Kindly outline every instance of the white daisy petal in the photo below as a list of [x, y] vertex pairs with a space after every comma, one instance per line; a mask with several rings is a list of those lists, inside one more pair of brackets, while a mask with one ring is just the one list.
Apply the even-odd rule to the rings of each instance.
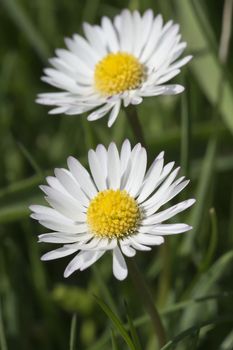
[[49, 60], [49, 61], [52, 66], [63, 73], [66, 74], [71, 78], [75, 78], [76, 82], [79, 84], [90, 86], [92, 85], [92, 77], [87, 71], [86, 75], [84, 70], [84, 72], [80, 70], [80, 68], [77, 64], [77, 62], [76, 61], [74, 65], [69, 65], [63, 60], [59, 58], [56, 57]]
[[137, 170], [137, 166], [138, 154], [140, 153], [142, 146], [141, 148], [141, 144], [137, 144], [133, 149], [126, 169], [123, 177], [122, 178], [121, 184], [121, 188], [127, 190], [131, 187], [132, 182], [133, 182], [135, 177], [135, 173]]
[[171, 171], [174, 166], [175, 162], [170, 162], [164, 166], [160, 179], [160, 184], [162, 180], [163, 181]]
[[167, 30], [165, 34], [161, 35], [159, 39], [158, 44], [156, 48], [156, 51], [153, 51], [151, 56], [148, 55], [148, 59], [149, 58], [147, 62], [148, 66], [151, 66], [151, 64], [155, 64], [155, 66], [158, 70], [164, 63], [164, 62], [168, 60], [169, 54], [172, 50], [178, 43], [179, 41], [179, 37], [177, 41], [177, 34], [179, 29], [179, 25], [174, 25], [168, 30]]
[[92, 150], [91, 149], [88, 153], [88, 157], [90, 169], [92, 174], [92, 176], [99, 191], [105, 190], [107, 187], [107, 182], [106, 184], [107, 177], [103, 176], [102, 166], [98, 159], [97, 155], [95, 154], [97, 153]]
[[169, 201], [173, 198], [179, 193], [188, 185], [189, 181], [190, 180], [186, 180], [182, 182], [180, 182], [182, 178], [181, 178], [172, 184], [168, 191], [164, 194], [164, 198], [162, 200], [158, 200], [158, 198], [155, 198], [154, 202], [153, 202], [148, 206], [146, 210], [148, 216], [154, 214], [158, 209]]
[[52, 260], [64, 257], [72, 254], [76, 252], [78, 250], [75, 248], [68, 248], [65, 246], [62, 247], [57, 249], [49, 252], [45, 254], [41, 257], [41, 260], [44, 261]]
[[[81, 251], [73, 258], [67, 266], [64, 272], [64, 277], [66, 278], [70, 276], [73, 272], [79, 270], [82, 265], [83, 261], [83, 257], [90, 252], [85, 251]], [[92, 254], [94, 254], [93, 252]]]
[[111, 103], [107, 104], [106, 104], [102, 107], [93, 112], [87, 117], [88, 121], [94, 121], [100, 119], [104, 116], [112, 109], [114, 105]]
[[78, 182], [83, 191], [87, 194], [89, 198], [90, 198], [94, 197], [97, 193], [97, 191], [92, 181], [90, 176], [86, 170], [81, 164], [78, 160], [73, 157], [69, 157], [67, 161], [68, 166], [72, 174]]
[[37, 218], [40, 224], [49, 229], [56, 231], [71, 233], [82, 233], [87, 231], [87, 227], [86, 224], [67, 224], [52, 220], [45, 217], [43, 219], [41, 218]]
[[132, 96], [130, 101], [132, 105], [137, 105], [141, 104], [141, 103], [143, 100], [144, 99], [140, 96], [135, 95], [133, 96]]
[[121, 16], [121, 22], [120, 41], [120, 50], [123, 52], [127, 52], [131, 53], [132, 52], [133, 36], [134, 35], [132, 25], [132, 18], [131, 14], [129, 10], [123, 10]]
[[111, 238], [108, 244], [105, 248], [105, 250], [112, 250], [116, 247], [118, 243], [117, 239], [112, 238], [112, 240]]
[[167, 191], [169, 187], [176, 177], [180, 169], [179, 167], [178, 167], [170, 174], [166, 180], [160, 187], [154, 195], [148, 199], [143, 203], [143, 207], [146, 207], [144, 208], [150, 207], [151, 204], [157, 202], [162, 198], [163, 194]]
[[157, 86], [151, 88], [147, 88], [143, 90], [140, 91], [141, 96], [148, 96], [167, 95], [173, 95], [178, 94], [184, 91], [184, 87], [180, 85], [176, 84], [171, 84], [173, 85]]
[[55, 169], [55, 176], [47, 177], [48, 186], [39, 186], [47, 194], [46, 198], [51, 207], [40, 205], [29, 206], [32, 212], [31, 217], [52, 231], [38, 236], [39, 242], [63, 245], [61, 247], [42, 256], [42, 260], [53, 260], [76, 253], [75, 257], [71, 260], [64, 272], [65, 277], [71, 276], [72, 272], [85, 270], [103, 256], [105, 252], [112, 251], [113, 257], [113, 275], [121, 281], [127, 277], [128, 272], [124, 257], [132, 258], [138, 251], [150, 251], [152, 246], [161, 245], [164, 241], [164, 236], [182, 233], [192, 229], [189, 225], [182, 223], [171, 224], [163, 222], [193, 205], [194, 199], [184, 201], [162, 211], [156, 213], [160, 208], [179, 193], [190, 182], [183, 177], [176, 179], [179, 169], [172, 170], [175, 162], [170, 162], [164, 166], [164, 151], [159, 154], [146, 173], [147, 157], [146, 151], [139, 143], [131, 150], [130, 141], [124, 140], [119, 154], [115, 143], [111, 143], [107, 149], [102, 145], [98, 145], [95, 151], [91, 149], [88, 154], [89, 165], [92, 177], [86, 169], [73, 157], [68, 157], [68, 164], [69, 170], [63, 169]]
[[[82, 246], [80, 246], [80, 243], [77, 243], [77, 247], [82, 248], [82, 250], [93, 250], [99, 247], [98, 246], [98, 245], [101, 240], [101, 238], [99, 237], [92, 236], [92, 239], [86, 243], [87, 242], [82, 242]], [[76, 246], [76, 243], [75, 244]]]
[[71, 93], [77, 94], [80, 92], [85, 90], [84, 86], [82, 89], [81, 89], [73, 79], [62, 72], [58, 71], [57, 70], [48, 68], [49, 69], [45, 69], [44, 72], [47, 76], [42, 77], [41, 80], [50, 84], [58, 88], [69, 91]]
[[99, 250], [97, 251], [103, 250], [104, 250], [104, 251], [109, 249], [107, 249], [109, 246], [110, 240], [107, 238], [101, 238], [98, 242], [96, 246], [97, 247], [92, 248], [95, 250]]
[[101, 164], [102, 173], [104, 178], [107, 178], [107, 152], [106, 148], [102, 145], [101, 144], [97, 146], [96, 151], [96, 155], [100, 164]]
[[146, 11], [142, 17], [142, 21], [140, 33], [141, 39], [141, 44], [137, 52], [136, 53], [136, 57], [140, 57], [140, 54], [144, 51], [142, 51], [147, 44], [148, 42], [149, 37], [152, 31], [152, 28], [154, 20], [154, 15], [152, 10], [150, 9]]
[[128, 271], [124, 258], [118, 246], [113, 251], [113, 273], [115, 277], [119, 280], [123, 280], [127, 277]]
[[155, 82], [153, 86], [149, 85], [149, 82], [146, 83], [144, 83], [138, 93], [143, 97], [152, 96], [156, 96], [164, 94], [165, 91], [167, 90], [165, 86], [156, 86], [156, 84]]
[[92, 234], [88, 233], [81, 234], [77, 235], [73, 234], [69, 234], [62, 232], [51, 232], [53, 233], [42, 234], [38, 236], [38, 242], [55, 243], [63, 244], [74, 243], [78, 241], [84, 241], [90, 239], [92, 236]]
[[129, 237], [128, 239], [130, 243], [131, 246], [135, 249], [141, 251], [150, 251], [151, 249], [151, 248], [140, 243], [132, 236], [133, 237]]
[[111, 52], [115, 52], [119, 51], [119, 42], [117, 36], [116, 31], [112, 24], [112, 23], [109, 18], [105, 17], [103, 17], [101, 22], [104, 33], [106, 37], [107, 43], [108, 46]]
[[182, 42], [178, 44], [177, 44], [176, 48], [173, 51], [172, 62], [174, 62], [179, 56], [180, 58], [180, 56], [186, 48], [187, 47], [187, 43], [186, 42]]
[[140, 60], [142, 63], [146, 62], [151, 55], [153, 53], [158, 41], [160, 37], [160, 32], [161, 34], [163, 20], [161, 15], [158, 15], [154, 20], [151, 31], [149, 39], [147, 42], [145, 47], [141, 55]]
[[83, 255], [83, 262], [80, 268], [80, 271], [82, 271], [86, 269], [96, 262], [96, 261], [104, 255], [105, 251], [97, 251], [91, 252], [93, 251], [88, 251], [84, 257]]
[[38, 205], [30, 205], [29, 208], [33, 213], [38, 214], [45, 215], [49, 216], [55, 220], [62, 221], [69, 224], [69, 223], [73, 223], [73, 221], [60, 213], [54, 209], [46, 206]]
[[[122, 18], [121, 13], [120, 15], [116, 15], [113, 19], [113, 24], [115, 28], [117, 35], [117, 36], [119, 39], [119, 45], [120, 43], [120, 38], [122, 26]], [[119, 48], [120, 50], [120, 47]]]
[[71, 233], [73, 234], [86, 232], [88, 229], [85, 223], [71, 223], [61, 219], [57, 218], [52, 215], [38, 214], [34, 213], [29, 216], [34, 219], [39, 221], [43, 226], [48, 228], [52, 230], [63, 232]]
[[167, 72], [168, 73], [159, 78], [156, 82], [156, 84], [160, 84], [159, 85], [164, 83], [168, 81], [169, 80], [170, 80], [180, 73], [180, 70], [178, 69], [174, 69], [174, 70]]
[[166, 235], [182, 233], [188, 231], [192, 229], [192, 227], [186, 224], [164, 224], [162, 225], [158, 225], [154, 226], [152, 233], [155, 233], [161, 235]]
[[80, 115], [89, 111], [88, 121], [96, 121], [109, 113], [108, 122], [109, 128], [113, 125], [119, 114], [121, 106], [127, 107], [131, 104], [136, 105], [142, 103], [144, 97], [164, 95], [174, 95], [183, 92], [184, 87], [177, 84], [163, 85], [180, 73], [180, 69], [191, 60], [191, 55], [180, 58], [186, 46], [182, 40], [178, 25], [170, 21], [163, 25], [163, 17], [159, 14], [155, 16], [152, 10], [148, 10], [142, 15], [137, 11], [131, 12], [125, 8], [121, 13], [115, 16], [112, 20], [105, 16], [101, 20], [101, 25], [82, 24], [85, 38], [75, 33], [72, 38], [65, 38], [66, 49], [55, 49], [56, 57], [52, 57], [49, 61], [53, 68], [45, 68], [42, 80], [47, 83], [61, 90], [61, 93], [46, 93], [38, 95], [37, 102], [52, 107], [50, 114]]
[[153, 236], [148, 234], [140, 233], [135, 237], [135, 241], [139, 243], [139, 244], [154, 245], [159, 245], [163, 243], [164, 243], [164, 238], [161, 236]]
[[55, 190], [56, 190], [62, 193], [67, 196], [71, 197], [70, 195], [64, 187], [56, 177], [52, 176], [48, 176], [47, 175], [46, 180], [49, 186]]
[[[164, 159], [164, 154], [165, 152], [163, 151], [158, 154], [158, 155], [154, 160], [150, 166], [147, 172], [145, 177], [145, 181], [144, 182], [150, 177], [152, 172], [153, 172], [155, 167], [157, 168], [158, 166], [158, 164], [157, 164], [159, 161]], [[159, 176], [161, 171], [156, 170], [158, 171], [152, 176], [155, 176], [155, 180], [157, 180], [158, 176]]]
[[63, 49], [57, 49], [56, 52], [57, 56], [66, 63], [69, 67], [73, 67], [73, 71], [79, 72], [88, 76], [91, 78], [93, 73], [91, 69], [86, 62], [86, 61], [81, 59], [74, 51], [74, 43], [72, 39], [66, 38], [65, 37], [65, 42], [70, 51]]
[[117, 101], [110, 114], [108, 121], [108, 127], [111, 127], [114, 123], [119, 113], [121, 105], [121, 101], [119, 101], [121, 100]]
[[171, 187], [169, 193], [169, 195], [167, 195], [166, 199], [164, 199], [163, 203], [165, 204], [166, 202], [171, 200], [172, 199], [178, 194], [189, 184], [190, 180], [186, 180], [180, 183], [174, 183]]
[[157, 158], [153, 164], [153, 168], [152, 168], [148, 171], [150, 172], [143, 184], [141, 189], [140, 190], [140, 194], [138, 198], [137, 199], [138, 203], [142, 203], [155, 189], [159, 183], [161, 173], [163, 166], [164, 160], [163, 158], [159, 158], [158, 160]]
[[181, 67], [189, 62], [193, 57], [194, 56], [191, 55], [187, 56], [181, 59], [170, 65], [170, 66], [169, 70], [173, 70], [181, 68]]
[[88, 24], [89, 23], [84, 23], [83, 26], [84, 33], [92, 47], [97, 51], [99, 55], [103, 56], [107, 54], [107, 51], [105, 45], [103, 45], [102, 37], [98, 29], [98, 28], [95, 27]]
[[146, 170], [147, 162], [147, 154], [145, 149], [143, 148], [140, 149], [137, 159], [137, 163], [135, 162], [136, 167], [137, 165], [137, 172], [136, 169], [133, 169], [134, 172], [135, 170], [133, 181], [130, 183], [128, 188], [127, 189], [128, 191], [131, 195], [133, 197], [137, 196], [139, 190], [142, 184]]
[[59, 181], [69, 194], [81, 203], [82, 203], [83, 206], [86, 207], [89, 205], [89, 200], [88, 198], [79, 186], [79, 185], [72, 174], [67, 170], [65, 169], [55, 169], [55, 171], [54, 171], [56, 176]]
[[70, 218], [70, 219], [83, 222], [86, 218], [85, 212], [84, 214], [83, 212], [83, 208], [76, 200], [71, 198], [67, 196], [61, 192], [53, 189], [53, 188], [46, 186], [40, 186], [40, 187], [47, 195], [46, 199], [49, 204], [55, 209], [64, 215]]
[[182, 85], [174, 84], [172, 85], [166, 85], [165, 87], [165, 91], [164, 89], [163, 95], [173, 95], [182, 93], [184, 91], [184, 87]]
[[[63, 214], [56, 210], [45, 206], [39, 206], [33, 205], [29, 208], [35, 213], [31, 214], [31, 217], [37, 220], [47, 220], [56, 224], [57, 226], [62, 225], [68, 229], [68, 228], [73, 231], [71, 232], [77, 233], [80, 228], [76, 227], [81, 225], [84, 225], [83, 224], [79, 222], [75, 222], [74, 220], [70, 218], [70, 215]], [[79, 213], [81, 220], [79, 221], [85, 221], [86, 217], [85, 215], [81, 213], [82, 214]]]
[[[62, 106], [64, 107], [58, 107], [53, 109], [48, 112], [48, 113], [52, 115], [55, 114], [60, 114], [67, 113], [65, 112], [69, 109], [68, 108], [67, 106]], [[42, 103], [43, 104], [40, 99], [35, 100], [39, 103]]]
[[122, 177], [127, 167], [129, 159], [130, 159], [131, 151], [131, 146], [129, 140], [125, 140], [122, 146], [120, 154], [120, 161], [121, 171], [121, 175]]
[[87, 62], [88, 66], [92, 68], [93, 68], [98, 61], [101, 57], [94, 49], [94, 47], [93, 49], [84, 38], [77, 34], [75, 34], [73, 35], [73, 39], [74, 47], [75, 51], [84, 62]]
[[120, 243], [120, 245], [122, 253], [126, 256], [128, 257], [132, 257], [136, 255], [136, 250], [128, 245], [124, 244], [121, 240]]
[[185, 210], [191, 206], [195, 203], [195, 199], [189, 199], [173, 206], [160, 212], [148, 217], [144, 220], [143, 221], [143, 225], [147, 225], [156, 224], [160, 223], [169, 219], [175, 215]]
[[[133, 17], [133, 21], [132, 25], [134, 30], [133, 35], [138, 39], [136, 40], [132, 40], [133, 47], [132, 49], [132, 53], [136, 56], [134, 57], [138, 57], [142, 48], [143, 43], [142, 41], [143, 37], [141, 32], [142, 28], [142, 20], [140, 15], [138, 11], [134, 11], [132, 15]], [[153, 14], [151, 17], [152, 18]]]
[[118, 189], [120, 186], [120, 163], [119, 154], [115, 144], [113, 143], [111, 143], [108, 149], [108, 187], [114, 189]]

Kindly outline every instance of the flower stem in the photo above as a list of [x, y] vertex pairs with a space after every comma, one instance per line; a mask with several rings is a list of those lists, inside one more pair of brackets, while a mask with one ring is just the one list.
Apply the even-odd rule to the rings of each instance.
[[8, 349], [6, 340], [4, 327], [2, 311], [1, 303], [1, 299], [0, 301], [0, 347], [2, 350], [6, 350]]
[[128, 266], [130, 275], [135, 286], [148, 313], [151, 319], [155, 333], [157, 337], [159, 346], [161, 348], [166, 342], [166, 338], [164, 326], [163, 327], [162, 321], [158, 312], [156, 308], [151, 294], [142, 273], [140, 271], [134, 259], [128, 259]]
[[[191, 120], [190, 115], [188, 109], [188, 101], [187, 93], [184, 93], [181, 98], [181, 121], [182, 119], [181, 126], [181, 148], [180, 152], [181, 156], [181, 168], [184, 175], [188, 177], [189, 173], [190, 163], [190, 154], [191, 124]], [[184, 81], [184, 86], [186, 85]]]
[[71, 350], [75, 350], [76, 344], [76, 332], [77, 318], [77, 314], [74, 314], [71, 321], [70, 337], [70, 341], [69, 348]]
[[126, 115], [129, 123], [135, 136], [135, 137], [142, 145], [146, 147], [146, 144], [142, 129], [142, 127], [139, 120], [137, 110], [135, 106], [131, 105], [126, 110]]

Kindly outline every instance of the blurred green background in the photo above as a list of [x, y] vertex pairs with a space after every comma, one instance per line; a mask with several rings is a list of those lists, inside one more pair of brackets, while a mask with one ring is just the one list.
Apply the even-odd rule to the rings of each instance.
[[[194, 197], [198, 200], [194, 207], [176, 219], [192, 224], [194, 228], [191, 232], [175, 237], [168, 237], [162, 247], [153, 249], [150, 253], [138, 253], [136, 259], [147, 280], [163, 318], [169, 342], [164, 349], [194, 349], [233, 350], [233, 278], [233, 192], [232, 188], [233, 168], [233, 47], [230, 41], [228, 60], [225, 66], [220, 63], [218, 55], [222, 26], [223, 1], [205, 0], [97, 0], [1, 0], [0, 15], [0, 184], [0, 349], [41, 350], [87, 349], [91, 350], [128, 349], [120, 330], [120, 325], [125, 327], [133, 339], [132, 333], [137, 333], [142, 344], [134, 349], [155, 350], [157, 345], [150, 324], [129, 277], [123, 283], [112, 278], [110, 253], [106, 255], [93, 267], [64, 281], [62, 274], [69, 258], [47, 263], [40, 262], [40, 255], [51, 247], [37, 244], [37, 234], [46, 231], [29, 218], [28, 204], [44, 202], [37, 185], [44, 182], [45, 175], [53, 173], [53, 167], [64, 167], [69, 154], [79, 158], [85, 166], [87, 150], [101, 142], [107, 145], [113, 139], [119, 146], [126, 137], [136, 143], [123, 111], [112, 128], [108, 130], [105, 118], [93, 123], [87, 122], [84, 116], [48, 116], [48, 108], [34, 103], [37, 93], [55, 90], [40, 81], [40, 77], [49, 57], [53, 57], [55, 48], [64, 46], [63, 38], [77, 32], [82, 33], [81, 22], [98, 23], [103, 15], [112, 17], [125, 7], [137, 8], [142, 12], [151, 7], [155, 13], [161, 12], [165, 20], [173, 19], [181, 25], [181, 31], [188, 44], [187, 52], [195, 56], [175, 81], [187, 86], [184, 94], [173, 97], [146, 98], [139, 108], [139, 116], [147, 142], [150, 161], [162, 150], [166, 150], [166, 161], [176, 160], [182, 167], [182, 172], [193, 181], [179, 199]], [[94, 295], [98, 297], [109, 306], [108, 315], [102, 311]], [[75, 336], [76, 340], [70, 340], [71, 319]], [[119, 318], [118, 324], [113, 324], [111, 312]]]

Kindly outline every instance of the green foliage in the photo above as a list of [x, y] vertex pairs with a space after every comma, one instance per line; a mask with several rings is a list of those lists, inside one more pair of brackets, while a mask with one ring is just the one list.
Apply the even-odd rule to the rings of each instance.
[[[119, 145], [126, 137], [136, 143], [123, 109], [115, 125], [108, 130], [105, 119], [91, 123], [87, 122], [85, 116], [48, 116], [48, 108], [34, 103], [37, 93], [53, 90], [39, 80], [43, 70], [56, 47], [64, 47], [63, 37], [82, 31], [81, 22], [97, 23], [103, 15], [113, 16], [125, 7], [142, 11], [150, 7], [156, 12], [161, 12], [166, 20], [172, 18], [180, 24], [182, 33], [188, 44], [187, 52], [194, 54], [193, 61], [173, 80], [182, 82], [186, 87], [185, 93], [181, 96], [147, 98], [138, 108], [139, 116], [147, 142], [149, 157], [151, 161], [160, 151], [165, 150], [166, 161], [174, 160], [182, 165], [182, 173], [191, 178], [191, 184], [182, 195], [182, 199], [193, 197], [197, 199], [196, 205], [177, 219], [194, 225], [191, 232], [175, 237], [168, 237], [163, 247], [154, 249], [149, 253], [138, 253], [136, 258], [149, 284], [154, 301], [159, 307], [167, 333], [168, 342], [162, 349], [233, 350], [232, 318], [233, 204], [232, 178], [233, 174], [232, 134], [233, 130], [233, 51], [231, 39], [228, 62], [224, 68], [217, 57], [222, 23], [221, 18], [224, 1], [198, 0], [133, 0], [129, 1], [117, 0], [34, 0], [2, 0], [0, 14], [1, 29], [0, 40], [0, 220], [0, 349], [5, 350], [52, 350], [77, 349], [99, 350], [136, 349], [155, 350], [157, 345], [148, 319], [129, 278], [121, 284], [112, 277], [110, 258], [107, 253], [93, 268], [64, 280], [62, 276], [67, 260], [45, 263], [40, 262], [40, 255], [50, 247], [37, 244], [37, 234], [45, 231], [29, 218], [28, 204], [43, 203], [43, 198], [38, 188], [44, 181], [45, 176], [52, 175], [54, 167], [64, 167], [68, 155], [75, 155], [85, 166], [87, 161], [87, 150], [101, 142], [106, 145], [113, 140]], [[220, 79], [222, 82], [222, 102], [218, 100]]]

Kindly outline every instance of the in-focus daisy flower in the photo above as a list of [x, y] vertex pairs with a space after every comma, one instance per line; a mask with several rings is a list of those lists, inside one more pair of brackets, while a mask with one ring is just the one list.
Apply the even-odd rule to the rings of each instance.
[[144, 97], [148, 96], [167, 95], [177, 94], [183, 92], [183, 86], [175, 84], [168, 85], [164, 84], [180, 73], [180, 68], [188, 62], [192, 56], [187, 56], [178, 60], [186, 47], [186, 43], [182, 41], [178, 25], [170, 21], [165, 24], [160, 14], [155, 17], [152, 10], [148, 10], [141, 16], [138, 11], [124, 10], [112, 20], [107, 17], [103, 17], [99, 26], [84, 23], [83, 28], [86, 39], [75, 33], [72, 39], [68, 38], [64, 39], [68, 50], [62, 49], [56, 50], [56, 57], [49, 60], [53, 68], [46, 68], [42, 80], [62, 90], [62, 92], [44, 93], [38, 96], [37, 102], [46, 105], [57, 106], [49, 112], [55, 114], [64, 113], [68, 115], [79, 114], [93, 110], [88, 116], [88, 120], [93, 121], [101, 118], [109, 113], [108, 126], [112, 126], [118, 115], [122, 103], [126, 107], [130, 104], [136, 105], [141, 103]]
[[82, 166], [78, 160], [72, 157], [68, 157], [68, 169], [55, 169], [55, 177], [47, 177], [48, 186], [40, 186], [46, 195], [46, 199], [50, 206], [32, 205], [30, 208], [33, 213], [31, 217], [37, 220], [44, 226], [53, 232], [43, 234], [39, 236], [39, 242], [58, 243], [64, 246], [43, 255], [41, 260], [50, 260], [76, 254], [65, 269], [64, 276], [68, 278], [74, 271], [86, 269], [102, 257], [106, 251], [112, 251], [113, 259], [113, 274], [117, 279], [122, 280], [127, 277], [127, 268], [124, 256], [133, 257], [137, 250], [144, 251], [151, 250], [150, 246], [159, 245], [164, 242], [163, 236], [185, 232], [191, 229], [189, 225], [181, 223], [169, 224], [164, 222], [191, 206], [195, 202], [193, 198], [159, 211], [161, 207], [183, 190], [189, 182], [182, 177], [176, 179], [179, 168], [173, 170], [174, 162], [164, 165], [164, 152], [160, 153], [146, 173], [147, 161], [147, 152], [139, 143], [131, 151], [131, 145], [127, 139], [123, 144], [119, 155], [116, 144], [111, 143], [107, 149], [101, 144], [97, 146], [96, 150], [90, 150], [88, 154], [90, 173]]

